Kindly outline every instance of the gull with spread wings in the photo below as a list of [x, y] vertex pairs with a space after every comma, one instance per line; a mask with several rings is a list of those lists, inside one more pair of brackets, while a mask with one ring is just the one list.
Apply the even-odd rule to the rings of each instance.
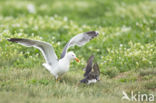
[[43, 63], [43, 65], [58, 81], [59, 77], [69, 70], [70, 61], [74, 59], [78, 62], [80, 62], [78, 58], [76, 57], [75, 53], [71, 51], [69, 52], [67, 52], [67, 51], [69, 47], [77, 45], [78, 46], [82, 46], [84, 45], [99, 34], [97, 31], [88, 31], [90, 32], [85, 32], [77, 35], [70, 39], [70, 40], [65, 46], [61, 55], [61, 57], [59, 60], [55, 53], [54, 49], [53, 48], [49, 43], [37, 40], [33, 40], [21, 38], [11, 38], [7, 40], [13, 42], [14, 42], [22, 45], [28, 47], [34, 47], [40, 50], [42, 53], [46, 62], [47, 63]]

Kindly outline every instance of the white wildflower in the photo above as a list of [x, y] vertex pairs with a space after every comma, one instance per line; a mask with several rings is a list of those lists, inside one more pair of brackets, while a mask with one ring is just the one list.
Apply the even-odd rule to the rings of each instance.
[[64, 21], [68, 21], [68, 17], [64, 17]]
[[44, 39], [41, 37], [40, 37], [39, 36], [40, 40]]
[[38, 30], [38, 26], [35, 26], [34, 29], [37, 30]]
[[120, 47], [123, 47], [123, 44], [120, 44]]
[[88, 26], [85, 24], [81, 27], [86, 28]]
[[18, 33], [18, 36], [21, 36], [22, 34], [23, 33]]
[[56, 14], [54, 14], [54, 17], [57, 18], [59, 16]]
[[137, 67], [139, 64], [137, 61], [136, 63]]
[[33, 4], [28, 4], [27, 7], [29, 13], [35, 13], [36, 12], [35, 7]]
[[92, 49], [92, 46], [87, 47], [90, 49]]
[[140, 25], [138, 24], [140, 23], [136, 22], [136, 26]]
[[152, 64], [151, 60], [150, 62], [149, 60], [149, 64]]
[[57, 41], [57, 45], [60, 45], [62, 43], [58, 42]]
[[99, 50], [101, 49], [96, 49], [97, 52], [101, 51]]
[[6, 28], [3, 32], [3, 33], [7, 33], [8, 35], [9, 31], [8, 28], [7, 30]]
[[54, 18], [55, 17], [50, 17], [50, 21], [51, 19], [53, 22]]
[[56, 38], [53, 36], [52, 39], [53, 40]]
[[70, 27], [67, 25], [65, 25], [64, 28], [67, 29]]
[[20, 27], [20, 24], [12, 24], [13, 27]]
[[127, 32], [131, 30], [131, 27], [129, 27], [123, 26], [121, 29], [122, 32]]
[[144, 46], [140, 46], [141, 49], [144, 49]]
[[146, 61], [147, 60], [144, 56], [142, 59], [142, 61]]
[[33, 33], [30, 35], [34, 36], [34, 33]]
[[117, 36], [121, 35], [121, 32], [116, 32], [115, 35]]
[[25, 31], [23, 29], [19, 29], [20, 33], [21, 32]]

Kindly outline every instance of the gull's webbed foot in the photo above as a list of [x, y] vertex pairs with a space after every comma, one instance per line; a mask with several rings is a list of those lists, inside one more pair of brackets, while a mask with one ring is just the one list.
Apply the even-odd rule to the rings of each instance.
[[59, 76], [56, 80], [56, 82], [60, 81], [61, 79]]

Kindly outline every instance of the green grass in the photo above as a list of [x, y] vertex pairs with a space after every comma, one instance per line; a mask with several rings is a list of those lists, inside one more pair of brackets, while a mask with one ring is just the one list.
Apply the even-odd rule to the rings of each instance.
[[[115, 103], [128, 102], [126, 101], [121, 101], [122, 93], [123, 90], [130, 94], [131, 91], [145, 93], [152, 93], [156, 95], [156, 52], [156, 2], [152, 0], [80, 0], [26, 0], [1, 0], [0, 3], [0, 103], [38, 103], [43, 102], [47, 103], [56, 102], [60, 103], [63, 102], [69, 103], [75, 101], [76, 103], [83, 102]], [[99, 31], [100, 35], [81, 48], [77, 47], [70, 48], [70, 50], [74, 51], [81, 61], [80, 63], [72, 62], [70, 66], [70, 71], [64, 75], [61, 82], [56, 83], [53, 77], [41, 64], [45, 62], [40, 52], [40, 51], [34, 48], [27, 48], [20, 45], [9, 42], [5, 39], [13, 37], [28, 38], [38, 40], [42, 40], [51, 43], [55, 49], [56, 54], [60, 57], [61, 51], [70, 38], [79, 33], [88, 31], [93, 30]], [[86, 64], [87, 60], [91, 54], [95, 55], [101, 71], [101, 81], [94, 85], [84, 85], [82, 84], [78, 85], [79, 80], [83, 78], [83, 72], [82, 70]], [[31, 13], [28, 9], [28, 5], [32, 4], [35, 8], [35, 12]]]

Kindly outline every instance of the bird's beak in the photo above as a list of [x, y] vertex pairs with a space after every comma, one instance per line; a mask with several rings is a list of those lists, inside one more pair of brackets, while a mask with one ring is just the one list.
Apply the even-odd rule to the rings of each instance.
[[78, 62], [79, 62], [81, 61], [77, 58], [74, 59]]

